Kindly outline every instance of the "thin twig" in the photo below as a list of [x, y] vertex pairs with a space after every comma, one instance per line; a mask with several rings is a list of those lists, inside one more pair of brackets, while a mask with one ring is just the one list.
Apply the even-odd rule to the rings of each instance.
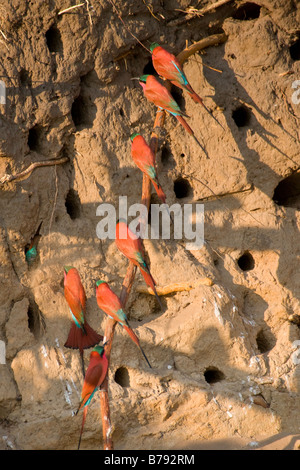
[[187, 15], [183, 18], [179, 18], [175, 20], [170, 21], [167, 26], [177, 26], [182, 24], [190, 20], [204, 15], [204, 14], [214, 10], [219, 7], [224, 5], [233, 0], [221, 0], [211, 5], [209, 5], [199, 10], [195, 8], [191, 7], [190, 7], [186, 10], [182, 10], [178, 9], [176, 10], [186, 14]]
[[143, 0], [143, 2], [149, 11], [152, 16], [157, 20], [160, 21], [158, 17], [153, 13], [153, 7], [152, 5], [148, 5], [145, 0]]
[[0, 184], [4, 184], [4, 183], [13, 181], [17, 179], [21, 179], [30, 175], [34, 169], [35, 169], [39, 167], [51, 166], [65, 163], [70, 160], [69, 159], [68, 157], [62, 157], [62, 158], [36, 162], [32, 163], [28, 168], [21, 172], [14, 175], [4, 174], [0, 179]]
[[91, 15], [90, 10], [89, 0], [85, 0], [86, 4], [87, 11], [89, 18], [90, 25], [92, 26], [93, 24]]
[[58, 16], [71, 11], [80, 7], [85, 6], [86, 6], [87, 12], [89, 17], [89, 21], [91, 26], [93, 25], [92, 18], [90, 13], [90, 9], [89, 0], [85, 0], [85, 2], [75, 5], [74, 5], [70, 7], [60, 11], [59, 13], [58, 11]]
[[151, 54], [151, 51], [135, 36], [127, 26], [124, 21], [119, 12], [113, 0], [109, 0], [109, 1], [113, 7], [117, 15], [125, 28], [134, 39], [145, 49]]
[[189, 7], [185, 10], [176, 9], [176, 11], [181, 11], [181, 12], [193, 15], [199, 16], [203, 16], [204, 14], [214, 10], [219, 7], [224, 5], [228, 3], [233, 0], [219, 0], [219, 1], [213, 4], [207, 6], [201, 9], [200, 10], [192, 7]]
[[3, 37], [7, 42], [8, 40], [6, 36], [2, 30], [0, 28], [0, 32]]
[[60, 11], [59, 13], [58, 11], [58, 16], [63, 14], [72, 10], [80, 7], [85, 5], [86, 3], [84, 2], [76, 5], [74, 5], [70, 7]]

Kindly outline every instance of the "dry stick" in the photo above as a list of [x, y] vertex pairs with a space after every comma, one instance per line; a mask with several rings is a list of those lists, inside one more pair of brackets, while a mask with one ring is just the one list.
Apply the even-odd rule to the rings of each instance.
[[[108, 373], [101, 388], [100, 395], [100, 401], [102, 420], [104, 450], [113, 450], [112, 431], [109, 402], [108, 389]], [[204, 39], [183, 51], [177, 57], [181, 63], [197, 51], [209, 46], [224, 42], [227, 38], [225, 34], [219, 34]], [[130, 261], [123, 283], [120, 298], [122, 304], [124, 309], [135, 278], [136, 268]], [[158, 109], [156, 116], [149, 144], [154, 153], [157, 154], [158, 144], [158, 130], [163, 127], [165, 118], [165, 111]], [[117, 322], [110, 318], [107, 318], [106, 322], [104, 338], [104, 344], [105, 354], [109, 363], [114, 333]], [[151, 182], [148, 176], [143, 174], [142, 196], [141, 201], [147, 208], [147, 212], [149, 211], [151, 196]], [[142, 220], [142, 225], [148, 221]], [[169, 82], [165, 85], [169, 86]]]
[[180, 11], [189, 14], [199, 16], [205, 15], [204, 14], [214, 10], [219, 7], [224, 5], [224, 4], [228, 3], [233, 0], [219, 0], [219, 1], [213, 4], [207, 6], [199, 10], [195, 8], [191, 7], [187, 8], [188, 9], [184, 11], [184, 10], [177, 9], [177, 11]]
[[[156, 286], [156, 291], [159, 296], [163, 296], [177, 292], [189, 291], [199, 286], [206, 286], [211, 287], [215, 282], [211, 279], [207, 277], [205, 278], [200, 278], [195, 281], [189, 282], [173, 283], [168, 285], [162, 286]], [[145, 285], [146, 284], [137, 285], [136, 292], [140, 293], [145, 294], [155, 295], [151, 288]]]
[[63, 10], [59, 11], [57, 15], [58, 15], [58, 16], [63, 14], [72, 10], [80, 7], [85, 5], [86, 4], [84, 1], [83, 3], [77, 4]]
[[190, 56], [195, 54], [197, 52], [207, 47], [223, 43], [227, 40], [227, 35], [223, 33], [222, 34], [218, 34], [212, 35], [197, 42], [193, 44], [187, 48], [177, 55], [177, 59], [181, 65], [182, 64], [190, 57]]
[[26, 176], [29, 176], [34, 169], [40, 167], [51, 166], [65, 163], [70, 160], [69, 159], [68, 157], [62, 157], [62, 158], [43, 161], [40, 161], [32, 163], [27, 169], [21, 172], [14, 175], [4, 174], [0, 179], [0, 184], [4, 184], [6, 182], [10, 182], [17, 179], [20, 179]]
[[213, 4], [203, 8], [200, 10], [194, 9], [196, 8], [191, 8], [185, 11], [178, 9], [176, 10], [182, 12], [187, 14], [184, 18], [180, 18], [173, 20], [171, 20], [168, 24], [168, 26], [177, 26], [182, 24], [192, 19], [202, 16], [206, 13], [208, 13], [225, 4], [233, 0], [221, 0]]

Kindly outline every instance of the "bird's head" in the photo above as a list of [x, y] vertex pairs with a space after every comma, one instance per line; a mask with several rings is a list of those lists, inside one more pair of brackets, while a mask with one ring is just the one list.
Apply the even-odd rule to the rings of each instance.
[[98, 286], [102, 284], [106, 282], [102, 280], [98, 280], [96, 283], [96, 286], [98, 287], [100, 287]]
[[119, 218], [116, 223], [117, 226], [119, 223], [125, 223], [127, 226], [127, 221], [123, 218]]
[[73, 269], [73, 266], [65, 266], [64, 269], [64, 274], [67, 275], [70, 270]]
[[150, 50], [152, 54], [155, 48], [161, 46], [157, 43], [155, 42], [150, 45]]
[[133, 143], [134, 138], [138, 136], [139, 135], [141, 134], [138, 133], [135, 133], [131, 134], [130, 138]]
[[143, 83], [146, 83], [147, 79], [149, 76], [149, 74], [145, 74], [147, 75], [143, 75], [139, 77], [139, 81]]
[[104, 347], [100, 345], [96, 345], [93, 349], [92, 351], [96, 352], [101, 356], [103, 355], [104, 351]]

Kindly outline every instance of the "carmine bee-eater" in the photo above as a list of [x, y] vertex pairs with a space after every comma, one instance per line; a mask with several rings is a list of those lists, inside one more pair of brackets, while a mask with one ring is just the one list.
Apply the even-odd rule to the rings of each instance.
[[170, 81], [174, 85], [182, 89], [186, 90], [194, 101], [203, 105], [204, 106], [202, 99], [195, 92], [188, 81], [186, 76], [184, 73], [181, 65], [173, 54], [169, 52], [157, 43], [152, 43], [150, 46], [150, 50], [152, 54], [152, 62], [155, 69], [159, 76]]
[[78, 446], [79, 451], [84, 425], [89, 405], [95, 393], [101, 386], [105, 380], [108, 368], [108, 361], [105, 354], [103, 346], [97, 345], [92, 349], [90, 356], [90, 360], [85, 376], [81, 394], [81, 399], [77, 410], [75, 414], [77, 415], [80, 409], [83, 408], [83, 415], [81, 428], [79, 441]]
[[201, 104], [204, 108], [219, 125], [223, 128], [223, 127], [204, 104], [202, 98], [194, 91], [187, 78], [180, 63], [178, 61], [176, 57], [158, 44], [159, 43], [152, 43], [150, 46], [150, 50], [152, 54], [152, 61], [154, 68], [158, 74], [160, 76], [164, 79], [168, 80], [174, 85], [188, 92], [194, 102]]
[[163, 204], [167, 200], [164, 192], [158, 180], [156, 168], [155, 154], [147, 143], [143, 136], [137, 133], [135, 133], [130, 136], [132, 143], [131, 148], [131, 152], [132, 158], [135, 163], [139, 169], [149, 177], [155, 189], [158, 196]]
[[103, 310], [108, 316], [120, 324], [127, 332], [131, 338], [137, 345], [141, 351], [150, 368], [151, 368], [149, 361], [144, 352], [141, 346], [138, 338], [132, 329], [128, 321], [126, 314], [123, 309], [121, 302], [118, 296], [111, 290], [109, 286], [105, 281], [100, 280], [96, 282], [96, 297], [99, 308]]
[[29, 267], [32, 267], [37, 259], [38, 255], [37, 247], [39, 242], [39, 240], [41, 237], [40, 233], [40, 229], [42, 225], [42, 222], [41, 222], [35, 234], [32, 238], [30, 242], [25, 248], [25, 257]]
[[194, 139], [204, 152], [204, 150], [202, 146], [194, 134], [194, 132], [182, 116], [189, 117], [184, 113], [183, 113], [178, 104], [173, 97], [166, 87], [159, 82], [153, 75], [143, 75], [139, 78], [139, 82], [143, 89], [144, 95], [147, 99], [149, 101], [155, 104], [158, 108], [163, 109], [175, 117], [184, 128]]
[[139, 267], [142, 275], [147, 285], [151, 288], [155, 295], [161, 308], [163, 308], [155, 287], [156, 284], [151, 274], [148, 266], [145, 260], [145, 253], [143, 244], [142, 240], [133, 233], [129, 228], [124, 220], [120, 218], [116, 225], [116, 244], [118, 248], [123, 254], [126, 257], [135, 265]]
[[97, 333], [90, 327], [85, 318], [86, 302], [86, 295], [77, 269], [71, 266], [66, 266], [64, 269], [64, 294], [70, 310], [73, 321], [69, 333], [67, 340], [64, 346], [68, 348], [79, 349], [82, 362], [83, 375], [85, 375], [84, 367], [83, 350], [94, 346], [100, 342], [103, 338], [102, 336]]

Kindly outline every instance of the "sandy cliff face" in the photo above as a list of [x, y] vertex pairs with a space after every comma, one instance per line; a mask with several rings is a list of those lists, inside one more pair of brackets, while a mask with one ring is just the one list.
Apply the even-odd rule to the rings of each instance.
[[[206, 244], [198, 251], [186, 250], [186, 240], [146, 240], [145, 244], [153, 275], [160, 286], [210, 278], [213, 283], [163, 297], [164, 311], [160, 311], [153, 296], [137, 293], [136, 287], [144, 282], [138, 273], [127, 306], [128, 315], [154, 368], [150, 370], [127, 334], [117, 327], [112, 352], [109, 387], [115, 449], [167, 449], [196, 447], [201, 441], [239, 437], [247, 442], [282, 432], [298, 433], [300, 370], [298, 360], [300, 283], [299, 278], [299, 226], [300, 222], [299, 131], [300, 104], [292, 85], [300, 77], [299, 8], [293, 0], [260, 0], [242, 7], [231, 2], [199, 18], [180, 23], [189, 1], [115, 2], [126, 25], [147, 47], [156, 40], [176, 54], [188, 44], [212, 34], [226, 32], [227, 42], [189, 58], [183, 69], [222, 127], [184, 92], [174, 95], [189, 117], [188, 121], [209, 155], [208, 159], [172, 116], [168, 116], [159, 144], [158, 163], [161, 183], [169, 204], [204, 203]], [[82, 377], [78, 352], [64, 348], [71, 321], [63, 293], [63, 265], [73, 265], [79, 270], [87, 295], [87, 319], [99, 333], [103, 333], [106, 320], [95, 301], [95, 281], [102, 277], [119, 293], [128, 263], [111, 240], [98, 240], [96, 208], [105, 201], [118, 207], [120, 196], [128, 196], [128, 205], [141, 201], [142, 176], [130, 157], [130, 133], [137, 131], [150, 138], [156, 108], [145, 101], [139, 83], [129, 79], [151, 71], [151, 55], [130, 35], [108, 1], [90, 1], [92, 26], [85, 7], [58, 16], [59, 12], [73, 4], [67, 0], [24, 2], [6, 0], [0, 9], [1, 78], [6, 84], [6, 105], [0, 105], [0, 175], [18, 173], [34, 162], [67, 156], [68, 163], [35, 169], [28, 178], [0, 186], [0, 340], [6, 344], [5, 364], [0, 364], [0, 447], [23, 449], [76, 449], [82, 415], [74, 416], [80, 397]], [[98, 394], [90, 405], [81, 448], [102, 449], [101, 413]], [[25, 249], [41, 224], [37, 260], [30, 269], [25, 258]]]

